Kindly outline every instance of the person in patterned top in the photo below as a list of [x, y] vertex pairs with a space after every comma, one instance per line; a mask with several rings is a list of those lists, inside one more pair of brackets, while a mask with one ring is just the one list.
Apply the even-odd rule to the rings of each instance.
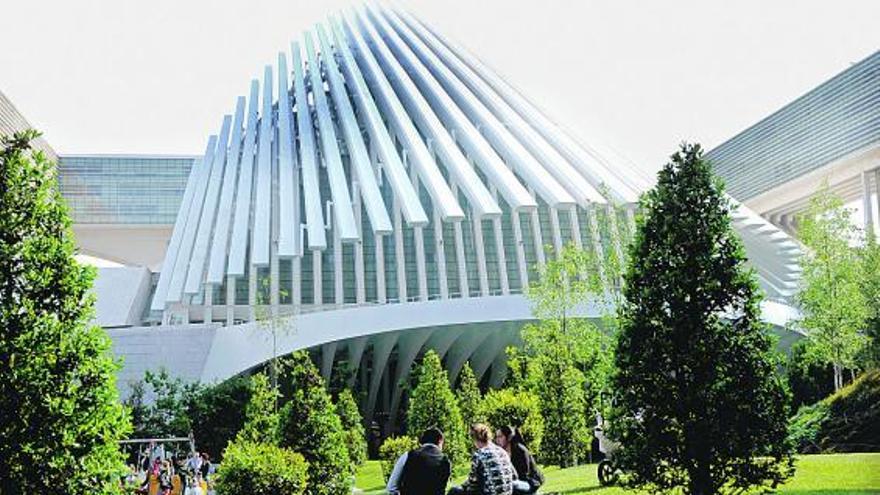
[[470, 434], [476, 449], [472, 456], [471, 468], [468, 478], [462, 485], [454, 487], [449, 491], [447, 495], [513, 495], [513, 482], [517, 477], [516, 472], [506, 451], [491, 441], [491, 430], [485, 424], [476, 424], [471, 427]]

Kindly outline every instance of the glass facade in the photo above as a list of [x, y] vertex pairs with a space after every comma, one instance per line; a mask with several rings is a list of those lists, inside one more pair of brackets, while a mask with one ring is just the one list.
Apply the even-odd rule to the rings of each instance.
[[89, 224], [174, 224], [194, 157], [178, 156], [87, 155], [68, 155], [60, 157], [58, 171], [60, 189], [69, 207], [74, 223]]

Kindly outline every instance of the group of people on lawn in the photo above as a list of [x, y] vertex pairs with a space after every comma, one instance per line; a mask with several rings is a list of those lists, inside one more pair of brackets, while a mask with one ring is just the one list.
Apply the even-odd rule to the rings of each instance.
[[[474, 424], [469, 431], [475, 448], [471, 461], [471, 469], [467, 480], [462, 484], [451, 488], [447, 495], [497, 495], [534, 494], [543, 483], [544, 479], [532, 455], [527, 448], [520, 434], [513, 427], [505, 426], [496, 430], [493, 441], [491, 429], [483, 424]], [[424, 431], [419, 440], [420, 447], [401, 455], [396, 462], [388, 481], [387, 490], [390, 495], [443, 495], [451, 473], [451, 463], [443, 451], [444, 437], [440, 429], [431, 427]]]

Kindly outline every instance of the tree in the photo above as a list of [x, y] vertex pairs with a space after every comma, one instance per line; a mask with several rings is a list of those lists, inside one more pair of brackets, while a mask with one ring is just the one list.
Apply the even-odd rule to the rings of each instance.
[[219, 459], [228, 443], [234, 438], [244, 425], [246, 408], [250, 400], [253, 385], [250, 377], [244, 376], [237, 376], [214, 385], [204, 387], [197, 393], [188, 409], [188, 414], [191, 419], [191, 427], [197, 447], [201, 451], [209, 453], [213, 459]]
[[863, 285], [862, 265], [856, 248], [850, 245], [857, 235], [857, 229], [852, 223], [849, 210], [845, 208], [842, 200], [833, 195], [825, 185], [810, 201], [807, 211], [799, 217], [798, 237], [806, 248], [801, 261], [803, 272], [800, 289], [796, 297], [803, 315], [798, 324], [806, 330], [810, 354], [815, 360], [831, 364], [834, 369], [834, 389], [839, 390], [843, 385], [843, 369], [858, 367], [855, 360], [866, 342], [863, 331], [870, 316]]
[[177, 377], [171, 377], [163, 367], [157, 372], [146, 370], [143, 380], [133, 383], [130, 396], [124, 402], [131, 412], [134, 436], [138, 438], [151, 438], [175, 436], [182, 437], [188, 436], [192, 430], [191, 410], [202, 387], [196, 383], [187, 383]]
[[642, 209], [625, 279], [624, 301], [619, 310], [621, 328], [615, 356], [617, 370], [613, 379], [614, 402], [609, 433], [623, 445], [614, 458], [623, 470], [628, 484], [655, 492], [683, 491], [695, 495], [742, 491], [757, 487], [776, 486], [793, 472], [790, 444], [786, 440], [789, 397], [783, 378], [776, 373], [777, 362], [769, 329], [760, 321], [759, 292], [754, 273], [747, 268], [743, 245], [731, 227], [730, 213], [732, 206], [697, 145], [685, 145], [659, 173], [656, 187], [642, 197]]
[[307, 493], [311, 495], [341, 495], [350, 493], [353, 482], [353, 475], [346, 446], [346, 437], [339, 418], [319, 372], [305, 351], [298, 351], [284, 362], [285, 381], [291, 382], [291, 389], [286, 391], [289, 400], [279, 411], [279, 445], [301, 453], [309, 465], [309, 486]]
[[482, 400], [482, 396], [472, 368], [469, 363], [465, 363], [460, 373], [460, 377], [458, 386], [456, 390], [456, 398], [462, 416], [465, 432], [473, 424], [484, 422], [485, 420], [480, 413], [480, 404]]
[[40, 134], [31, 130], [0, 139], [0, 439], [0, 493], [80, 494], [114, 492], [124, 465], [117, 443], [131, 429], [116, 391], [114, 375], [119, 366], [113, 359], [107, 334], [92, 323], [94, 298], [90, 291], [95, 271], [74, 261], [75, 247], [69, 216], [57, 189], [55, 164], [47, 160], [41, 151], [33, 151], [28, 144]]
[[339, 416], [346, 440], [346, 444], [349, 456], [350, 463], [353, 471], [367, 460], [367, 452], [366, 433], [363, 424], [363, 420], [352, 392], [348, 389], [343, 389], [338, 394], [335, 406], [337, 415]]
[[862, 294], [868, 306], [868, 317], [866, 322], [865, 331], [866, 342], [861, 357], [856, 361], [867, 367], [880, 368], [880, 244], [873, 233], [869, 233], [864, 246], [861, 251]]
[[576, 309], [591, 301], [608, 299], [605, 294], [615, 289], [606, 288], [602, 278], [615, 270], [606, 271], [594, 253], [582, 250], [570, 243], [555, 259], [550, 259], [540, 271], [540, 279], [529, 287], [527, 294], [532, 304], [533, 314], [539, 319], [538, 323], [526, 325], [522, 332], [526, 362], [511, 363], [510, 367], [520, 374], [525, 373], [527, 386], [540, 398], [541, 410], [548, 431], [565, 431], [565, 435], [553, 435], [548, 437], [542, 450], [542, 461], [566, 467], [576, 464], [588, 454], [590, 433], [586, 419], [602, 408], [601, 397], [606, 387], [611, 367], [610, 351], [611, 339], [594, 324], [581, 317], [572, 317]]
[[279, 437], [279, 414], [275, 409], [278, 394], [265, 374], [260, 373], [252, 377], [252, 389], [251, 396], [245, 410], [245, 423], [236, 438], [240, 441], [246, 441], [254, 443], [277, 444]]
[[455, 396], [450, 387], [447, 373], [442, 367], [441, 361], [437, 353], [432, 350], [426, 353], [421, 364], [416, 371], [416, 385], [410, 395], [407, 416], [407, 431], [412, 438], [419, 438], [424, 430], [430, 427], [438, 427], [444, 433], [445, 439], [444, 449], [453, 465], [467, 462], [467, 448], [462, 417]]

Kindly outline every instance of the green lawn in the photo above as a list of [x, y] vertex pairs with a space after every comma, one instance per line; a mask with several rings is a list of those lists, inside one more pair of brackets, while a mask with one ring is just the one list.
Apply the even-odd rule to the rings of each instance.
[[[880, 494], [880, 454], [838, 454], [834, 455], [822, 455], [800, 456], [797, 461], [797, 471], [794, 478], [780, 488], [779, 493], [798, 495], [857, 495]], [[544, 471], [547, 482], [540, 492], [547, 494], [556, 492], [567, 495], [619, 495], [627, 492], [619, 488], [600, 488], [596, 475], [596, 465], [588, 465], [569, 469], [548, 468]], [[366, 494], [377, 495], [386, 493], [378, 461], [369, 461], [358, 473], [356, 486]]]

